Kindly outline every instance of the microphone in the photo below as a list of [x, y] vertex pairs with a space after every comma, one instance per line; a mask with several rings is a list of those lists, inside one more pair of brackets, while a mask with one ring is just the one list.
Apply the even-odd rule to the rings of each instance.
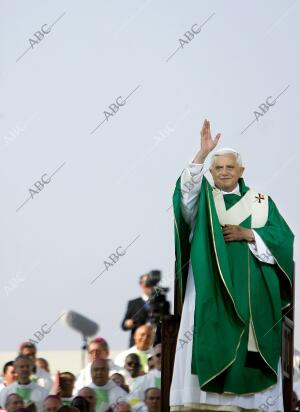
[[74, 311], [68, 311], [63, 317], [64, 322], [70, 327], [78, 332], [85, 337], [89, 337], [93, 336], [97, 333], [99, 329], [99, 325], [95, 322], [78, 313]]

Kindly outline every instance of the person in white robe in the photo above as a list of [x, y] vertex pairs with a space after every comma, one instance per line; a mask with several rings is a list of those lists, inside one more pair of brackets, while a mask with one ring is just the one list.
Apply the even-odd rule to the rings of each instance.
[[33, 362], [28, 356], [24, 355], [19, 355], [15, 360], [14, 364], [17, 375], [17, 381], [9, 385], [0, 391], [0, 405], [4, 408], [8, 395], [15, 393], [22, 397], [25, 405], [26, 406], [32, 403], [36, 405], [38, 412], [42, 412], [43, 408], [43, 401], [47, 396], [49, 392], [47, 390], [36, 383], [30, 381], [30, 377], [32, 370], [33, 366]]
[[16, 380], [16, 375], [13, 361], [8, 361], [10, 362], [6, 362], [3, 367], [3, 371], [2, 376], [0, 382], [0, 391], [7, 386], [12, 383]]
[[113, 362], [113, 360], [108, 358], [109, 356], [109, 347], [107, 341], [100, 337], [98, 337], [93, 339], [89, 342], [87, 350], [88, 350], [88, 362], [86, 366], [80, 371], [76, 379], [73, 393], [77, 394], [82, 387], [87, 386], [92, 382], [91, 373], [91, 368], [92, 362], [96, 359], [101, 359], [99, 358], [107, 359], [109, 365], [110, 373], [118, 372], [121, 368]]
[[119, 402], [123, 401], [127, 401], [127, 392], [118, 386], [116, 383], [109, 379], [109, 369], [107, 360], [103, 359], [96, 359], [92, 364], [91, 369], [92, 383], [87, 386], [91, 388], [95, 391], [96, 397], [96, 412], [105, 412], [108, 408], [112, 408]]
[[[281, 368], [280, 360], [278, 366], [278, 379], [277, 384], [267, 390], [250, 395], [229, 395], [202, 391], [199, 385], [198, 376], [191, 373], [192, 353], [192, 341], [186, 337], [192, 335], [193, 329], [195, 306], [195, 290], [193, 272], [190, 264], [182, 312], [173, 372], [173, 377], [170, 392], [170, 411], [205, 411], [256, 412], [260, 411], [275, 412], [284, 412], [283, 404]], [[181, 208], [184, 219], [191, 227], [190, 243], [191, 242], [196, 219], [199, 194], [204, 173], [204, 160], [200, 150], [195, 158], [183, 171], [181, 177]], [[261, 261], [271, 265], [275, 263], [274, 258], [259, 235], [253, 230], [255, 239], [254, 243], [248, 243], [251, 252]], [[227, 148], [218, 151], [214, 154], [218, 156], [231, 154], [241, 163], [241, 156], [233, 149]], [[220, 137], [218, 134], [213, 141], [209, 128], [210, 142], [214, 141], [216, 146]], [[240, 195], [238, 184], [231, 193]], [[177, 405], [190, 405], [181, 409]]]
[[52, 387], [53, 383], [50, 373], [48, 372], [44, 369], [36, 365], [37, 356], [37, 348], [35, 344], [31, 342], [25, 342], [20, 345], [19, 354], [29, 356], [32, 360], [34, 365], [33, 370], [31, 377], [31, 381], [34, 382], [43, 387], [48, 391], [50, 391]]
[[132, 405], [135, 410], [139, 410], [139, 409], [144, 403], [146, 389], [153, 388], [161, 389], [161, 355], [162, 353], [161, 344], [157, 344], [152, 350], [151, 353], [153, 357], [154, 368], [146, 374], [142, 376], [137, 378], [133, 383], [128, 399], [129, 403]]
[[123, 369], [124, 367], [126, 356], [132, 353], [136, 353], [139, 357], [141, 362], [142, 367], [142, 371], [147, 372], [148, 370], [148, 356], [151, 350], [153, 339], [153, 327], [148, 324], [139, 327], [135, 332], [134, 337], [135, 345], [117, 355], [115, 359], [115, 364]]

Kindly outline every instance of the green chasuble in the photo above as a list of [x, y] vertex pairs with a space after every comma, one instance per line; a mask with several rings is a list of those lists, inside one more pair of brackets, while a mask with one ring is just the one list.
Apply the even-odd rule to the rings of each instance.
[[[293, 260], [293, 234], [271, 199], [267, 196], [266, 222], [262, 227], [254, 228], [275, 258], [275, 265], [263, 263], [252, 254], [246, 241], [225, 242], [216, 209], [212, 187], [204, 176], [199, 196], [197, 216], [191, 244], [189, 238], [191, 229], [182, 216], [181, 203], [180, 179], [178, 179], [173, 198], [175, 221], [176, 274], [182, 301], [184, 293], [189, 264], [192, 265], [196, 293], [192, 360], [191, 371], [198, 376], [200, 386], [202, 391], [233, 394], [250, 394], [262, 391], [276, 384], [279, 358], [281, 353], [281, 326], [282, 310], [291, 304], [292, 294]], [[235, 194], [223, 195], [226, 211], [238, 203], [249, 190], [245, 185], [243, 179], [239, 179], [241, 197]], [[257, 351], [250, 353], [248, 347], [249, 333], [249, 325], [251, 323]], [[239, 225], [246, 228], [251, 228], [254, 217], [250, 214]], [[251, 363], [249, 354], [255, 354], [256, 364]], [[258, 202], [262, 201], [259, 194], [256, 198]]]

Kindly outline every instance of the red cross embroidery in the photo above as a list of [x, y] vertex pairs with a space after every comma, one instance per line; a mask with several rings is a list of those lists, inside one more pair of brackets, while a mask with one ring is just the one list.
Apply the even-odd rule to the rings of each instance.
[[254, 197], [259, 200], [258, 201], [260, 204], [262, 199], [263, 201], [265, 198], [264, 199], [264, 195], [261, 194], [257, 194], [259, 195]]

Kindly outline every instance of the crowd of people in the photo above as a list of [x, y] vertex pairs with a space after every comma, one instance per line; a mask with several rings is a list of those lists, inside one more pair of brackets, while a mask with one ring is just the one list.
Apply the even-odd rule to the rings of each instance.
[[50, 366], [46, 359], [37, 357], [37, 348], [33, 342], [25, 342], [21, 344], [16, 358], [5, 363], [0, 384], [0, 407], [8, 412], [160, 412], [161, 380], [161, 343], [155, 341], [155, 329], [148, 319], [150, 290], [146, 285], [147, 274], [140, 277], [140, 284], [142, 291], [142, 298], [135, 299], [134, 306], [130, 300], [122, 325], [123, 330], [133, 330], [130, 339], [130, 347], [117, 355], [114, 360], [110, 358], [110, 350], [108, 342], [102, 337], [93, 338], [87, 345], [88, 363], [76, 376], [72, 371], [58, 372], [52, 376]]

